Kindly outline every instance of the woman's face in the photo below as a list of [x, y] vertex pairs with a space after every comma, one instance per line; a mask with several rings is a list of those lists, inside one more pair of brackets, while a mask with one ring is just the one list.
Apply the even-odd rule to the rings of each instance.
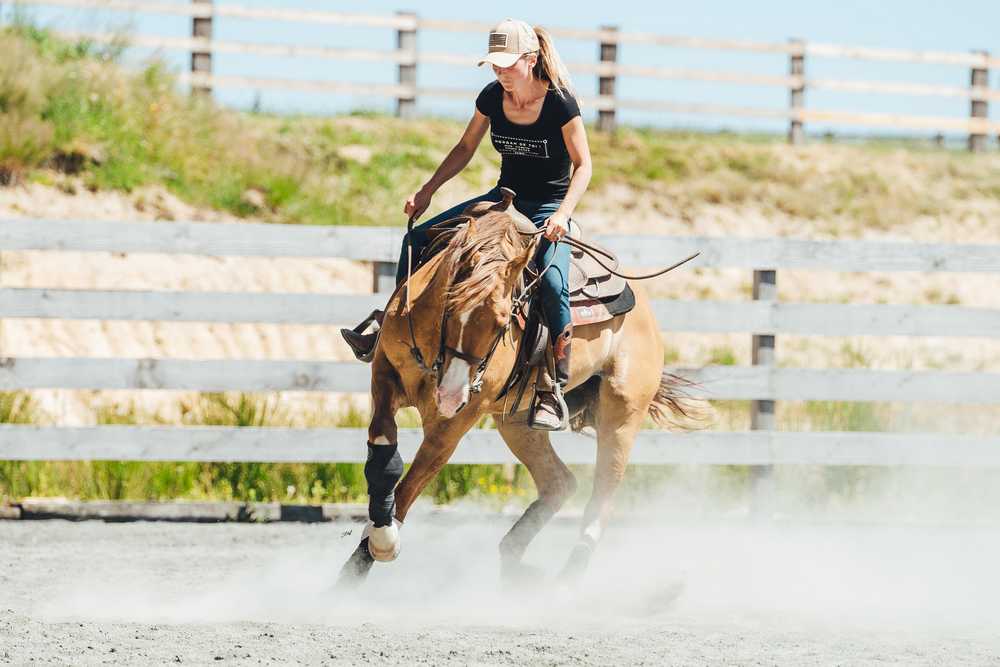
[[531, 79], [532, 71], [537, 61], [537, 55], [533, 53], [523, 55], [509, 67], [502, 68], [495, 65], [492, 66], [495, 74], [502, 87], [506, 90], [511, 90], [514, 85], [526, 82]]

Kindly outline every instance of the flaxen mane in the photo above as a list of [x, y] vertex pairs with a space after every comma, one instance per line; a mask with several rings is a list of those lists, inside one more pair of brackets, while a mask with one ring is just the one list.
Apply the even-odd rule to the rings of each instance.
[[523, 241], [511, 216], [504, 212], [490, 211], [476, 218], [455, 232], [444, 251], [443, 268], [450, 277], [446, 308], [454, 315], [459, 315], [484, 302], [494, 291], [506, 275], [506, 267], [524, 247]]

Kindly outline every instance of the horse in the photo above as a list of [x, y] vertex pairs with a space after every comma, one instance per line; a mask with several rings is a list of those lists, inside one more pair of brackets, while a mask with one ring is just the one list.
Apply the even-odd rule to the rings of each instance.
[[[539, 574], [521, 561], [529, 544], [576, 490], [576, 478], [553, 449], [548, 432], [531, 429], [525, 419], [505, 415], [506, 401], [499, 397], [517, 359], [517, 346], [523, 332], [511, 322], [520, 301], [524, 270], [535, 254], [539, 234], [532, 224], [509, 206], [509, 196], [499, 203], [479, 202], [467, 208], [442, 242], [443, 248], [398, 286], [386, 307], [371, 370], [371, 415], [365, 473], [369, 488], [369, 520], [359, 544], [342, 569], [337, 585], [348, 588], [363, 581], [374, 561], [393, 561], [400, 551], [400, 530], [415, 499], [448, 461], [464, 436], [485, 414], [493, 415], [505, 444], [530, 473], [539, 494], [499, 543], [501, 577], [518, 582]], [[575, 430], [588, 425], [596, 431], [597, 451], [592, 494], [586, 506], [578, 540], [559, 576], [562, 580], [576, 581], [585, 571], [608, 523], [615, 491], [623, 479], [635, 437], [648, 415], [660, 426], [676, 424], [675, 417], [691, 417], [696, 407], [685, 397], [686, 380], [664, 370], [664, 352], [658, 324], [642, 287], [629, 281], [635, 297], [634, 308], [607, 321], [574, 327], [570, 379], [565, 391]], [[407, 406], [416, 407], [422, 417], [423, 440], [406, 475], [397, 448], [396, 411]]]

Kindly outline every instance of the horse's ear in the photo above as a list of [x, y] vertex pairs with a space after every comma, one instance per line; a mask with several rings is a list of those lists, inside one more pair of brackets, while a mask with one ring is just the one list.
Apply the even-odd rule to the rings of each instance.
[[489, 207], [489, 210], [503, 212], [509, 208], [515, 196], [514, 190], [501, 186], [500, 191], [502, 197], [502, 201], [496, 203]]

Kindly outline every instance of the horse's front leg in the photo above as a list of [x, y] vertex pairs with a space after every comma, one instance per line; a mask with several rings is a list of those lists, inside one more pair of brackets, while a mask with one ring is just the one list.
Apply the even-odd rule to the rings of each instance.
[[398, 556], [400, 549], [400, 529], [408, 511], [421, 491], [440, 471], [450, 458], [464, 434], [472, 427], [479, 415], [472, 404], [448, 420], [430, 419], [425, 421], [423, 440], [407, 473], [397, 485], [402, 469], [402, 460], [397, 450], [397, 431], [394, 416], [398, 404], [394, 398], [382, 398], [382, 391], [376, 392], [373, 380], [373, 395], [375, 409], [369, 431], [369, 457], [365, 467], [365, 474], [369, 489], [369, 521], [359, 545], [342, 569], [338, 586], [349, 587], [357, 584], [366, 577], [375, 560], [392, 561]]
[[441, 470], [450, 459], [462, 437], [472, 426], [479, 415], [467, 407], [467, 413], [462, 412], [448, 420], [425, 425], [423, 440], [408, 470], [396, 490], [395, 518], [401, 525], [415, 500], [426, 486]]
[[375, 560], [390, 561], [396, 558], [399, 549], [398, 522], [394, 520], [395, 504], [394, 490], [403, 472], [403, 462], [398, 450], [397, 431], [395, 413], [399, 406], [402, 393], [397, 374], [382, 354], [378, 354], [373, 364], [371, 389], [373, 412], [368, 431], [367, 456], [364, 470], [369, 496], [369, 520], [358, 546], [341, 570], [338, 587], [351, 587], [365, 578]]
[[[371, 517], [359, 545], [342, 569], [338, 583], [339, 588], [347, 588], [355, 586], [366, 577], [375, 560], [392, 561], [398, 556], [400, 549], [400, 529], [407, 513], [420, 492], [438, 473], [451, 457], [467, 427], [463, 429], [452, 423], [449, 428], [426, 428], [423, 441], [409, 469], [397, 487], [391, 488], [402, 469], [402, 463], [395, 446], [369, 444], [370, 457], [373, 451], [377, 459], [370, 458], [366, 466], [366, 477], [369, 483], [370, 501], [369, 512]], [[394, 507], [394, 514], [386, 513]]]

